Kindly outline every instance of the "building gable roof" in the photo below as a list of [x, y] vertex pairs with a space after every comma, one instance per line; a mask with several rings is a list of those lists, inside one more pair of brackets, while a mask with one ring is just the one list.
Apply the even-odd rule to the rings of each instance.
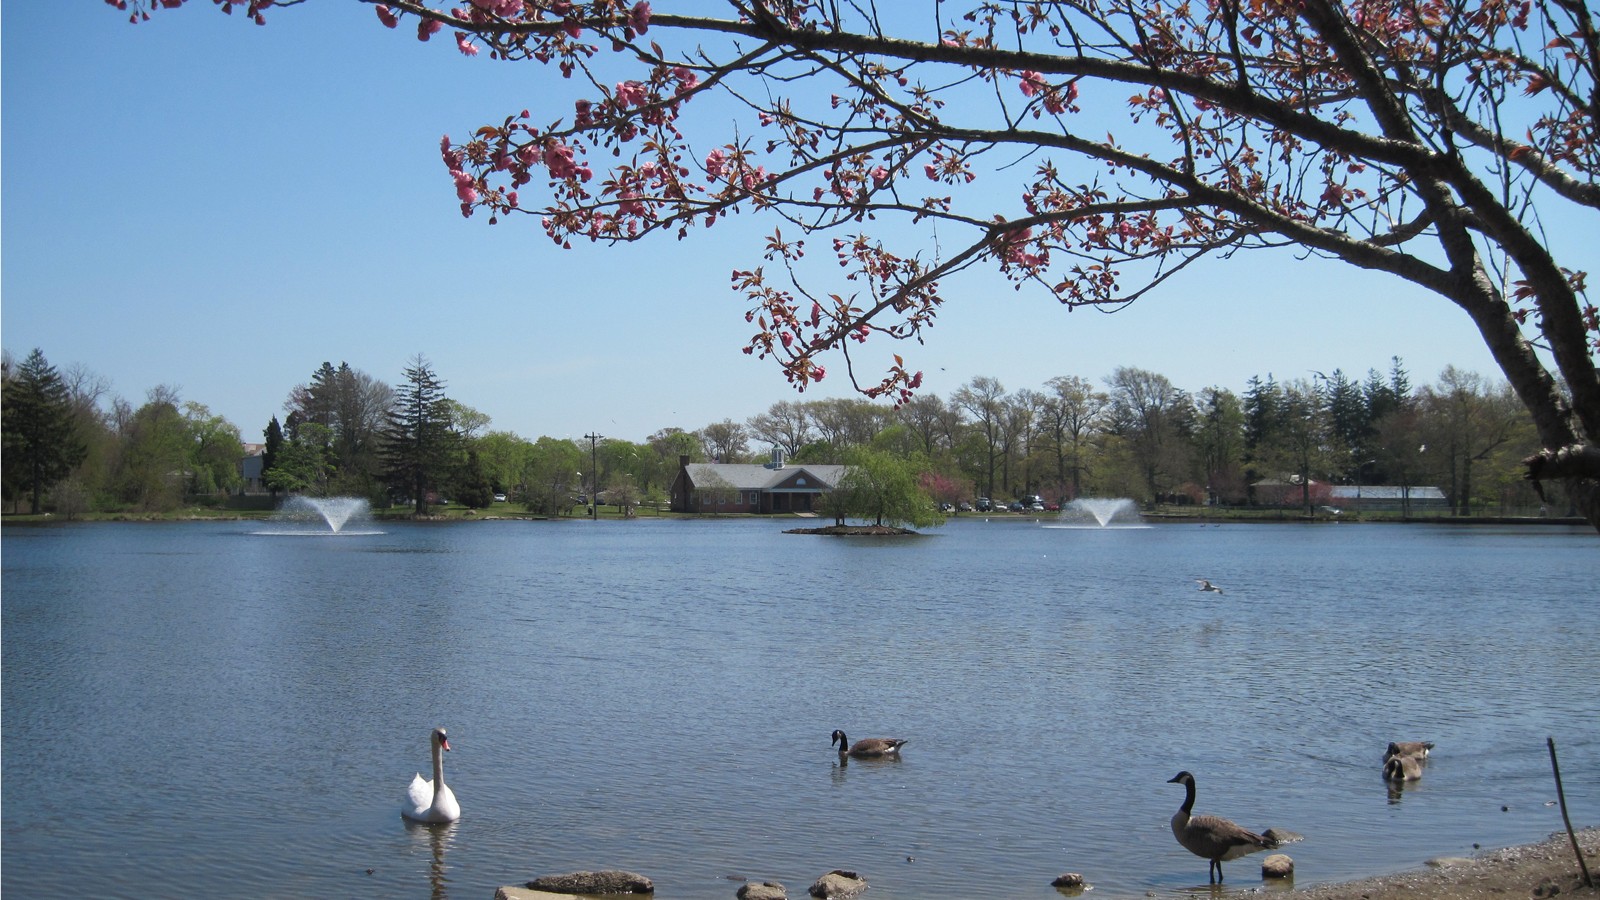
[[684, 466], [692, 488], [705, 489], [714, 486], [738, 490], [813, 492], [831, 490], [842, 475], [845, 466], [835, 465], [789, 465], [777, 468], [754, 464], [730, 464], [697, 463]]

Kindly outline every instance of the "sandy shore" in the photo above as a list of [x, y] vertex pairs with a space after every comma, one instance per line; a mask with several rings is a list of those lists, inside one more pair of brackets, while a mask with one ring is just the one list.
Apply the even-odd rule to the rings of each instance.
[[[1518, 900], [1522, 898], [1600, 898], [1600, 889], [1582, 886], [1579, 867], [1567, 834], [1563, 831], [1537, 844], [1483, 852], [1471, 858], [1448, 858], [1432, 860], [1426, 868], [1357, 881], [1298, 890], [1289, 895], [1297, 900], [1466, 900], [1470, 898], [1495, 898], [1499, 900]], [[1600, 826], [1581, 830], [1576, 834], [1591, 876], [1600, 884]]]

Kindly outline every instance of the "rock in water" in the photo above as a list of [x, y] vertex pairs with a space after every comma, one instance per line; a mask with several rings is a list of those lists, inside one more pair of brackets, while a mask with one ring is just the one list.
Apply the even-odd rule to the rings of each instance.
[[1294, 870], [1292, 858], [1285, 854], [1274, 854], [1265, 858], [1262, 862], [1262, 878], [1267, 879], [1281, 879], [1292, 878]]
[[787, 900], [786, 889], [781, 883], [768, 881], [757, 883], [746, 883], [739, 888], [736, 894], [737, 900]]
[[609, 894], [654, 894], [654, 886], [650, 879], [638, 874], [619, 870], [583, 871], [558, 875], [542, 876], [526, 884], [529, 889], [555, 893], [592, 895]]
[[856, 872], [843, 870], [834, 870], [819, 878], [809, 889], [810, 896], [827, 900], [850, 900], [867, 889], [867, 881]]

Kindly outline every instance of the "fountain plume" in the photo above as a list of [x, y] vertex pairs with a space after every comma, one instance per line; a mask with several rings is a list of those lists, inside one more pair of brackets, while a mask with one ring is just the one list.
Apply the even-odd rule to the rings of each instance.
[[363, 497], [322, 497], [294, 496], [286, 502], [280, 512], [283, 517], [298, 521], [304, 521], [323, 524], [334, 534], [340, 533], [352, 519], [366, 518], [370, 511], [369, 502]]
[[1120, 517], [1137, 519], [1137, 507], [1130, 498], [1081, 498], [1072, 501], [1063, 508], [1061, 515], [1062, 519], [1088, 522], [1091, 518], [1100, 527], [1107, 527]]

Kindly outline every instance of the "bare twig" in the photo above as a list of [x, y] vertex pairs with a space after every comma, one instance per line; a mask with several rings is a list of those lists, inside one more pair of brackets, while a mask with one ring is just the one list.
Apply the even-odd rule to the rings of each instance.
[[1562, 816], [1573, 849], [1578, 861], [1582, 875], [1584, 886], [1592, 888], [1594, 884], [1579, 846], [1568, 813], [1553, 737], [1547, 737], [1547, 744], [1551, 761]]

